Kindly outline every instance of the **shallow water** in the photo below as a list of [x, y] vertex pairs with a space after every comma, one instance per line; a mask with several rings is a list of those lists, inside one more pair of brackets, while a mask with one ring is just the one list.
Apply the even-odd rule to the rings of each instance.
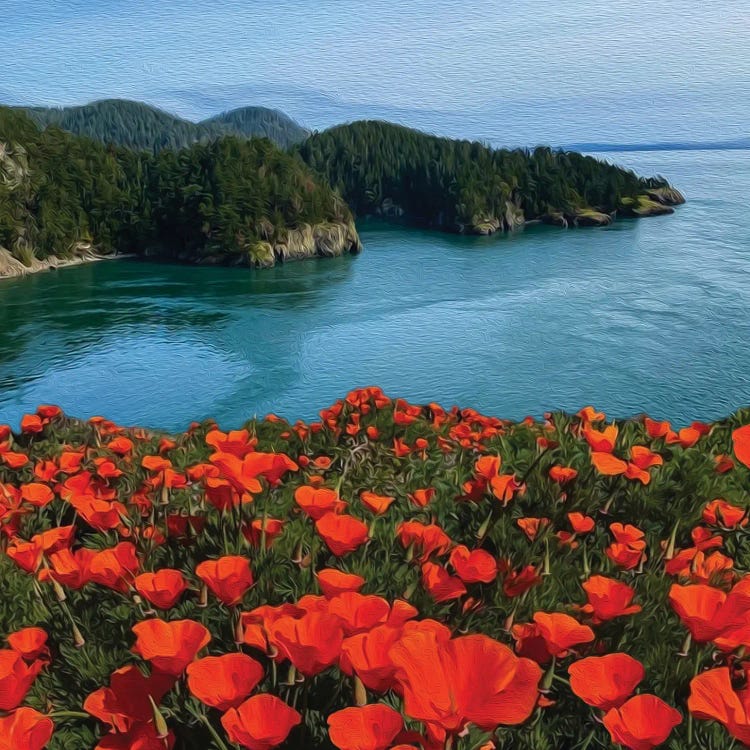
[[14, 423], [40, 403], [59, 403], [68, 413], [84, 417], [100, 413], [119, 422], [181, 430], [192, 420], [212, 416], [227, 428], [270, 411], [292, 418], [310, 418], [352, 388], [372, 384], [416, 402], [456, 403], [510, 419], [592, 403], [616, 417], [645, 411], [682, 425], [695, 418], [714, 419], [750, 402], [750, 237], [747, 226], [747, 197], [750, 193], [750, 151], [607, 153], [606, 157], [647, 174], [661, 173], [685, 193], [689, 201], [672, 216], [617, 222], [612, 228], [577, 230], [531, 227], [511, 237], [470, 238], [377, 225], [361, 228], [365, 251], [361, 256], [299, 262], [265, 271], [179, 266], [128, 261], [104, 262], [0, 282], [0, 421]]

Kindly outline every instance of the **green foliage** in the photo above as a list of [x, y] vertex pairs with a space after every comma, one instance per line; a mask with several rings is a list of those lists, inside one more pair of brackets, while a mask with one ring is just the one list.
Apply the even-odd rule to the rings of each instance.
[[210, 141], [225, 135], [234, 135], [248, 138], [265, 136], [278, 145], [285, 148], [304, 139], [308, 132], [280, 111], [259, 107], [248, 107], [228, 112], [198, 123], [190, 122], [143, 103], [126, 100], [102, 100], [82, 106], [59, 108], [32, 107], [22, 109], [40, 127], [55, 125], [64, 130], [100, 141], [139, 150], [158, 151], [164, 149], [178, 149], [200, 142]]
[[[283, 152], [266, 139], [242, 139], [229, 136], [206, 143], [197, 143], [178, 151], [167, 150], [152, 154], [102, 145], [88, 138], [73, 136], [53, 126], [40, 131], [21, 112], [0, 107], [0, 245], [25, 265], [50, 256], [68, 257], [90, 249], [105, 253], [116, 252], [155, 253], [192, 261], [208, 258], [253, 263], [251, 249], [259, 240], [273, 242], [286, 238], [288, 231], [306, 224], [351, 223], [351, 213], [330, 187], [315, 180], [309, 168], [295, 156]], [[273, 251], [263, 259], [266, 264], [275, 262]]]
[[501, 227], [512, 228], [508, 212], [520, 207], [527, 221], [559, 211], [573, 218], [583, 209], [592, 208], [607, 214], [619, 208], [623, 197], [640, 195], [647, 188], [667, 185], [662, 179], [643, 180], [632, 172], [581, 154], [540, 147], [533, 150], [495, 150], [479, 143], [437, 137], [385, 122], [361, 121], [316, 133], [298, 147], [305, 161], [338, 189], [358, 216], [386, 212], [390, 202], [400, 208], [409, 221], [455, 231], [474, 231], [493, 219]]

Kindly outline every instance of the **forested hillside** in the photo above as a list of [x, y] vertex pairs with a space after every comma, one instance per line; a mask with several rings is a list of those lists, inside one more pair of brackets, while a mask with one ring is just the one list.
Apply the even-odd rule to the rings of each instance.
[[266, 137], [283, 148], [304, 140], [308, 132], [281, 112], [261, 107], [247, 107], [222, 114], [205, 121], [196, 123], [174, 116], [154, 107], [134, 101], [113, 99], [94, 102], [83, 106], [59, 108], [24, 108], [25, 112], [42, 128], [52, 124], [72, 133], [90, 137], [101, 142], [139, 150], [155, 151], [182, 148], [198, 142], [206, 142], [227, 135], [243, 137]]
[[156, 155], [108, 146], [49, 127], [41, 132], [22, 112], [0, 107], [0, 262], [13, 258], [27, 266], [52, 256], [67, 257], [93, 250], [102, 253], [120, 251], [175, 256], [185, 260], [271, 265], [279, 258], [336, 253], [360, 248], [348, 208], [329, 186], [316, 180], [301, 160], [278, 149], [267, 139], [246, 140], [230, 137]]
[[540, 147], [533, 150], [496, 150], [475, 142], [441, 138], [385, 122], [360, 121], [316, 133], [298, 147], [303, 160], [338, 189], [357, 216], [373, 214], [402, 216], [410, 221], [453, 231], [488, 233], [502, 229], [512, 229], [534, 218], [561, 225], [609, 223], [614, 210], [628, 216], [672, 212], [668, 206], [683, 200], [662, 178], [643, 179], [632, 172], [581, 154]]

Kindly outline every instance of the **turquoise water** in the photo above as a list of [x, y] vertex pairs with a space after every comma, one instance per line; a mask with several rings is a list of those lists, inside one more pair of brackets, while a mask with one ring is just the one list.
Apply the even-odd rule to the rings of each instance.
[[265, 271], [203, 268], [121, 261], [104, 262], [0, 282], [0, 422], [14, 422], [41, 403], [58, 403], [70, 414], [86, 417], [99, 413], [120, 422], [181, 430], [193, 419], [213, 416], [227, 428], [271, 411], [291, 418], [309, 418], [354, 387], [378, 383], [388, 393], [420, 402], [456, 403], [510, 419], [592, 403], [616, 417], [645, 411], [679, 424], [718, 417], [750, 402], [750, 237], [747, 225], [747, 197], [750, 193], [750, 151], [608, 153], [606, 157], [647, 174], [662, 173], [686, 194], [689, 202], [672, 216], [618, 223], [606, 229], [568, 231], [536, 226], [509, 237], [471, 238], [375, 225], [361, 229], [366, 251], [359, 257], [305, 261]]

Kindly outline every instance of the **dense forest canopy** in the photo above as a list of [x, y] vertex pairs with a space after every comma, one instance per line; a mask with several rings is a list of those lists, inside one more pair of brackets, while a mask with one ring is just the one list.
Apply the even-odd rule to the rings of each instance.
[[[335, 255], [361, 248], [351, 213], [403, 216], [408, 221], [451, 231], [486, 233], [515, 228], [534, 218], [562, 225], [610, 223], [614, 214], [641, 215], [669, 212], [683, 197], [660, 178], [643, 179], [632, 172], [581, 154], [542, 147], [531, 150], [497, 150], [476, 142], [448, 140], [383, 122], [357, 122], [318, 133], [284, 151], [267, 139], [222, 135], [181, 148], [165, 148], [185, 138], [184, 120], [172, 127], [157, 110], [103, 107], [101, 111], [118, 112], [118, 125], [135, 141], [152, 141], [163, 127], [172, 133], [153, 150], [131, 149], [72, 134], [52, 124], [41, 131], [21, 109], [0, 108], [0, 266], [11, 257], [29, 267], [37, 260], [94, 252], [129, 252], [164, 255], [188, 261], [271, 265], [278, 260], [315, 255]], [[249, 130], [259, 114], [248, 108], [215, 118], [214, 125]], [[139, 114], [148, 111], [153, 130]]]
[[303, 159], [338, 190], [358, 216], [394, 212], [416, 222], [454, 231], [477, 231], [513, 227], [525, 219], [577, 217], [626, 209], [629, 203], [651, 190], [668, 187], [665, 179], [642, 179], [633, 172], [575, 152], [555, 151], [547, 147], [525, 150], [493, 149], [480, 143], [437, 137], [386, 122], [362, 121], [336, 127], [313, 135], [297, 148]]
[[139, 150], [158, 151], [164, 149], [176, 149], [230, 135], [241, 137], [266, 137], [284, 149], [301, 141], [309, 134], [306, 130], [280, 111], [261, 107], [247, 107], [224, 113], [198, 123], [190, 122], [143, 103], [126, 100], [109, 99], [95, 102], [82, 106], [59, 108], [32, 107], [23, 109], [33, 121], [42, 128], [52, 124], [77, 135], [87, 136], [101, 142]]
[[[272, 264], [275, 245], [289, 243], [289, 233], [311, 225], [351, 224], [351, 214], [341, 198], [326, 184], [316, 179], [300, 159], [280, 150], [268, 140], [226, 137], [205, 144], [198, 143], [184, 149], [153, 154], [109, 146], [50, 127], [41, 132], [22, 112], [0, 107], [0, 247], [27, 265], [53, 255], [67, 257], [91, 246], [101, 252], [156, 252], [187, 259]], [[353, 228], [348, 239], [351, 250], [359, 246]]]

